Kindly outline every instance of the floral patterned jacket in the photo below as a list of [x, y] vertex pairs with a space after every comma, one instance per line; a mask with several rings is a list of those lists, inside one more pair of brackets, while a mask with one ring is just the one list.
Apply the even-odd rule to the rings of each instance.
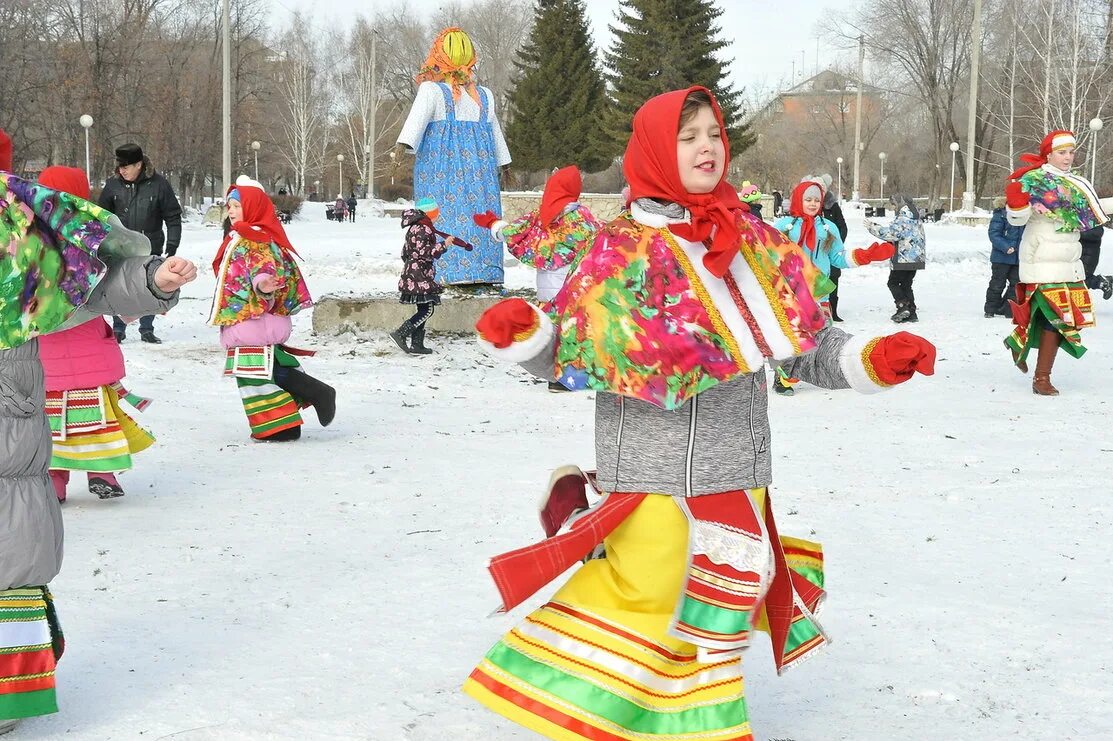
[[440, 294], [444, 287], [435, 281], [435, 260], [446, 252], [447, 248], [443, 242], [438, 243], [436, 234], [431, 223], [425, 213], [417, 209], [408, 209], [403, 213], [401, 222], [406, 231], [402, 252], [403, 268], [397, 289], [403, 294], [432, 295]]

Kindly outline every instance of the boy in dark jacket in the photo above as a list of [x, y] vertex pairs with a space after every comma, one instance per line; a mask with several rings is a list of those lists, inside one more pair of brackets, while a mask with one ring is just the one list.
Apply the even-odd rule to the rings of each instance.
[[1019, 246], [1025, 227], [1010, 225], [1007, 220], [1005, 205], [1001, 197], [995, 200], [995, 207], [988, 229], [988, 235], [992, 245], [991, 258], [991, 278], [987, 289], [984, 310], [984, 317], [1011, 316], [1008, 304], [1008, 299], [1016, 296], [1016, 287], [1019, 277]]
[[1081, 257], [1085, 272], [1085, 283], [1088, 288], [1102, 291], [1103, 299], [1107, 300], [1113, 297], [1113, 276], [1096, 275], [1096, 271], [1100, 257], [1101, 243], [1105, 227], [1099, 226], [1080, 233]]

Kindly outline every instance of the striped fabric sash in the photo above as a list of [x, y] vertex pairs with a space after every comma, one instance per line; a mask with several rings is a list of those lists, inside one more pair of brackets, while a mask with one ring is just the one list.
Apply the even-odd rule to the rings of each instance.
[[61, 655], [64, 644], [49, 592], [45, 587], [0, 590], [0, 720], [47, 714], [57, 711], [54, 676], [56, 661]]
[[45, 411], [49, 420], [53, 440], [66, 440], [69, 436], [91, 432], [105, 428], [108, 423], [104, 386], [96, 388], [46, 392]]
[[[828, 641], [814, 614], [826, 596], [823, 589], [822, 550], [817, 543], [787, 538], [780, 540], [767, 490], [764, 499], [764, 512], [759, 514], [748, 491], [736, 491], [691, 498], [673, 498], [689, 519], [689, 561], [687, 577], [669, 633], [697, 646], [700, 661], [713, 662], [736, 656], [748, 645], [752, 630], [761, 619], [767, 621], [778, 673], [788, 668]], [[574, 518], [566, 531], [544, 541], [494, 557], [488, 567], [503, 601], [498, 611], [509, 611], [585, 557], [648, 496], [662, 496], [642, 493], [604, 493], [600, 501]]]
[[274, 353], [274, 345], [265, 346], [249, 346], [228, 348], [225, 366], [223, 376], [250, 379], [273, 379]]

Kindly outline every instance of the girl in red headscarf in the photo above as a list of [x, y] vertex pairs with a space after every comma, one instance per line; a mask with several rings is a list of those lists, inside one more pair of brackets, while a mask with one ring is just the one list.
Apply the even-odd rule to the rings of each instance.
[[292, 331], [291, 316], [313, 303], [295, 256], [295, 251], [277, 217], [274, 206], [260, 184], [242, 175], [226, 195], [229, 229], [212, 265], [217, 282], [209, 323], [220, 327], [221, 342], [227, 352], [225, 375], [236, 379], [253, 438], [273, 442], [299, 439], [302, 422], [299, 408], [313, 406], [323, 427], [331, 423], [335, 413], [335, 389], [302, 371], [295, 354], [308, 354], [284, 346]]
[[[710, 91], [697, 87], [656, 96], [637, 112], [623, 163], [632, 201], [629, 210], [605, 226], [544, 309], [510, 298], [487, 310], [477, 325], [481, 346], [496, 357], [517, 362], [541, 378], [595, 392], [596, 473], [569, 467], [554, 473], [540, 516], [548, 541], [494, 558], [489, 566], [507, 611], [583, 558], [590, 557], [559, 591], [496, 644], [466, 681], [465, 692], [495, 711], [548, 738], [751, 740], [740, 660], [754, 629], [769, 632], [778, 669], [794, 665], [827, 641], [816, 614], [824, 595], [820, 545], [779, 537], [767, 488], [772, 480], [766, 362], [783, 362], [790, 373], [822, 387], [877, 391], [933, 370], [934, 347], [907, 332], [885, 338], [856, 338], [830, 326], [818, 300], [827, 282], [801, 249], [748, 212], [725, 177], [730, 153], [722, 115]], [[601, 497], [589, 508], [588, 485]]]
[[[116, 475], [131, 469], [134, 455], [151, 446], [155, 439], [134, 421], [121, 406], [122, 399], [142, 412], [151, 401], [130, 393], [121, 384], [125, 372], [124, 357], [108, 323], [99, 315], [65, 330], [39, 337], [39, 353], [45, 375], [46, 409], [53, 441], [50, 475], [58, 501], [65, 502], [71, 471], [85, 472], [89, 491], [102, 499], [120, 497], [125, 493]], [[39, 177], [41, 185], [89, 200], [90, 188], [84, 171], [73, 167], [53, 166], [43, 170]], [[149, 245], [137, 244], [138, 250], [126, 257], [149, 255]]]
[[1027, 164], [1012, 173], [1006, 187], [1007, 217], [1010, 224], [1025, 227], [1020, 246], [1017, 299], [1012, 305], [1015, 328], [1005, 342], [1017, 367], [1024, 373], [1028, 371], [1027, 356], [1031, 349], [1039, 348], [1032, 386], [1034, 394], [1053, 396], [1059, 393], [1049, 380], [1059, 347], [1065, 349], [1072, 357], [1080, 358], [1087, 349], [1082, 345], [1080, 330], [1094, 325], [1094, 314], [1081, 257], [1080, 233], [1107, 223], [1113, 210], [1113, 199], [1099, 199], [1091, 184], [1084, 178], [1070, 172], [1074, 160], [1076, 140], [1071, 131], [1057, 130], [1049, 133], [1042, 141], [1039, 155], [1025, 154], [1020, 158]]
[[[582, 175], [576, 166], [568, 166], [555, 171], [546, 183], [540, 207], [509, 223], [500, 219], [492, 210], [472, 217], [477, 225], [489, 229], [496, 240], [506, 243], [508, 251], [521, 262], [537, 271], [536, 281], [537, 301], [544, 304], [553, 299], [561, 288], [571, 267], [594, 241], [595, 235], [602, 225], [586, 206], [579, 203], [582, 187]], [[550, 391], [565, 391], [565, 387], [556, 382], [550, 382]]]

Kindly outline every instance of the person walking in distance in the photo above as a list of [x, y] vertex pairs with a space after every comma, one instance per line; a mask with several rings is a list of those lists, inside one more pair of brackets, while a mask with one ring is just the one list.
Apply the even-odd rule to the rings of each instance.
[[[165, 177], [157, 172], [138, 144], [127, 143], [114, 150], [117, 164], [116, 174], [107, 181], [98, 200], [98, 205], [116, 215], [126, 228], [143, 233], [150, 240], [152, 256], [175, 256], [181, 240], [181, 208], [172, 187]], [[139, 330], [142, 341], [155, 344], [162, 343], [154, 331], [154, 315], [140, 317]], [[126, 335], [126, 323], [118, 316], [113, 316], [113, 330], [117, 342], [122, 342]]]

